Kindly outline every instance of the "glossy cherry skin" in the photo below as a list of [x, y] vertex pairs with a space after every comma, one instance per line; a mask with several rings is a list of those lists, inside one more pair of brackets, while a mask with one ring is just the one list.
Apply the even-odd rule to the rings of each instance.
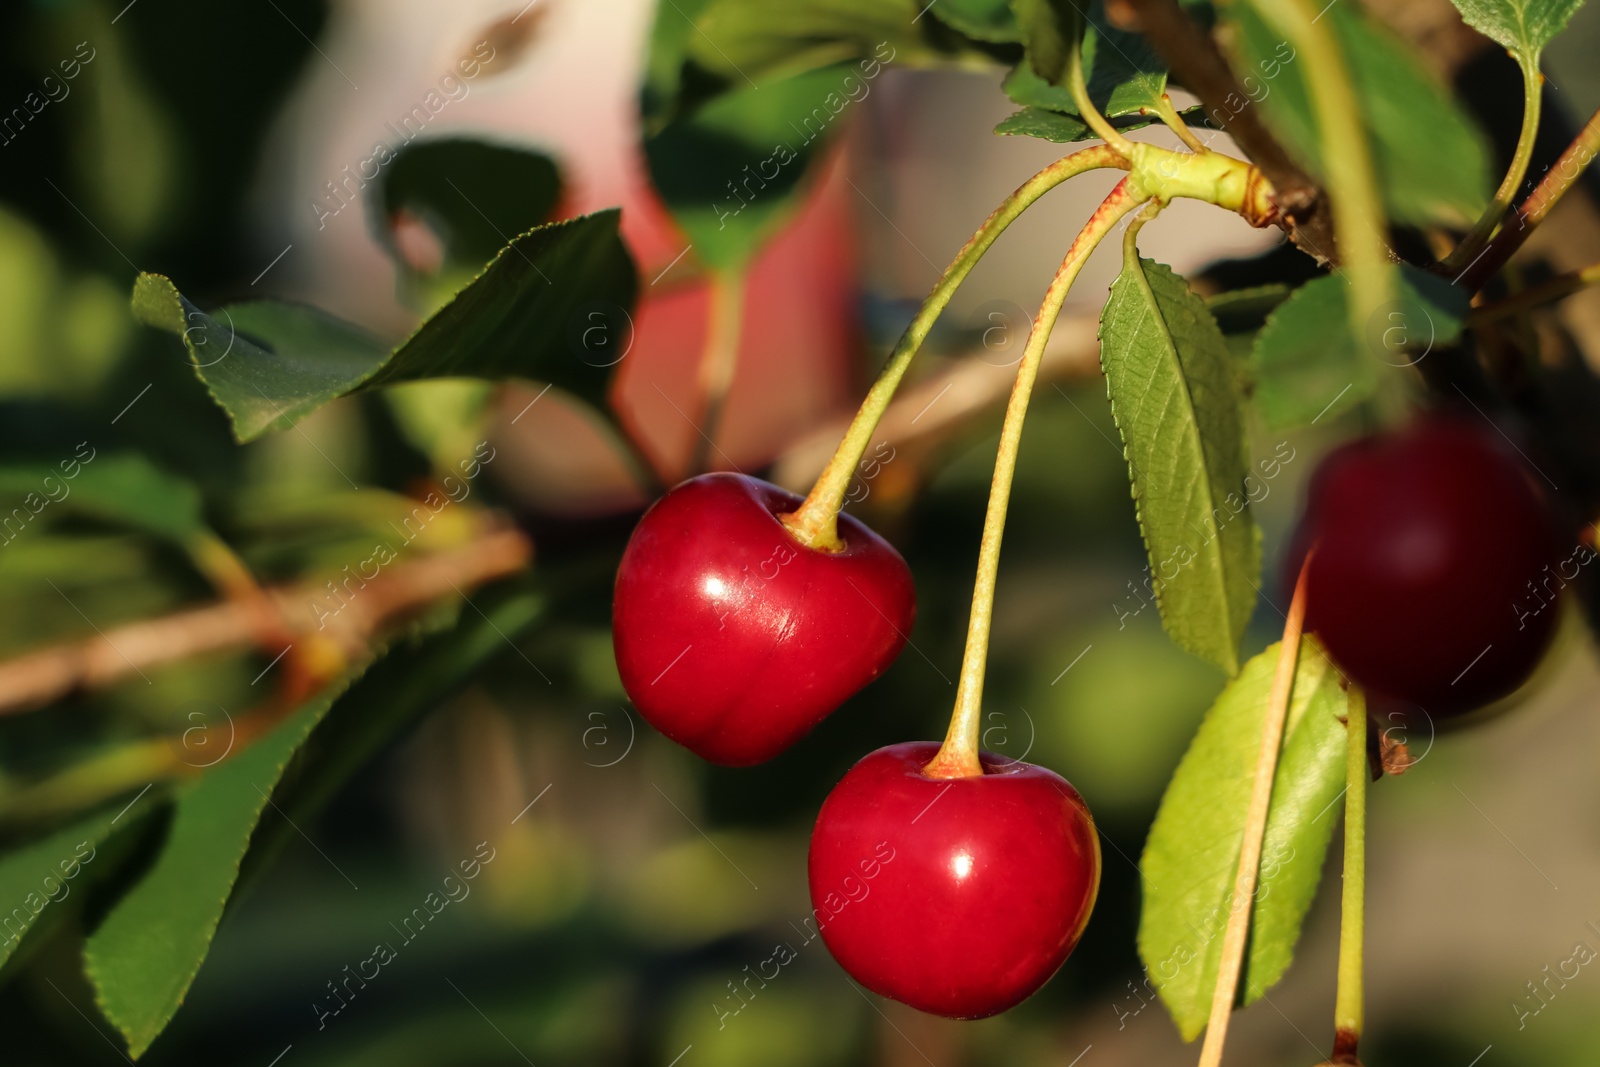
[[1430, 714], [1452, 715], [1487, 704], [1513, 691], [1530, 675], [1548, 644], [1557, 618], [1551, 569], [1559, 557], [1552, 518], [1530, 468], [1491, 424], [1458, 415], [1425, 415], [1403, 430], [1359, 440], [1329, 455], [1313, 477], [1305, 520], [1296, 542], [1315, 547], [1307, 571], [1307, 623], [1342, 670], [1365, 689], [1415, 705]]
[[1099, 885], [1100, 857], [1096, 827], [1084, 801], [1067, 781], [1047, 769], [982, 753], [983, 776], [939, 780], [922, 773], [940, 746], [916, 741], [882, 748], [861, 759], [831, 791], [820, 811], [810, 844], [809, 879], [814, 918], [825, 943], [841, 966], [864, 987], [926, 1012], [953, 1018], [981, 1018], [1007, 1010], [1034, 993], [1056, 972], [1078, 942], [1090, 915]]
[[764, 762], [784, 750], [885, 669], [904, 647], [915, 616], [915, 593], [909, 568], [894, 548], [856, 519], [841, 513], [837, 526], [843, 549], [829, 553], [799, 544], [776, 517], [800, 507], [801, 498], [762, 481], [739, 474], [717, 473], [694, 478], [674, 488], [647, 511], [633, 533], [618, 569], [613, 606], [614, 650], [623, 685], [641, 715], [664, 734], [712, 762], [737, 766]]

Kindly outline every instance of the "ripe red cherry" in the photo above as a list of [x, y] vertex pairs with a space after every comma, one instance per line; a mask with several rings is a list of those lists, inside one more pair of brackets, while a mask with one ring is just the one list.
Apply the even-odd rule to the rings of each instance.
[[1449, 714], [1479, 707], [1511, 692], [1527, 679], [1548, 644], [1557, 616], [1554, 594], [1564, 582], [1552, 578], [1558, 557], [1552, 519], [1529, 467], [1495, 428], [1481, 420], [1437, 414], [1422, 417], [1405, 429], [1356, 441], [1327, 457], [1313, 477], [1300, 544], [1315, 547], [1307, 571], [1307, 621], [1337, 664], [1363, 687], [1419, 706], [1430, 714]]
[[1046, 769], [981, 752], [984, 775], [935, 779], [923, 771], [940, 747], [933, 743], [905, 743], [879, 749], [860, 760], [830, 793], [821, 808], [809, 847], [809, 884], [815, 918], [825, 943], [841, 966], [865, 987], [926, 1012], [954, 1018], [982, 1018], [1009, 1009], [1035, 992], [1055, 973], [1078, 942], [1093, 907], [1099, 883], [1100, 859], [1096, 828], [1084, 801], [1066, 780]]
[[717, 473], [694, 478], [675, 487], [647, 511], [632, 534], [617, 574], [613, 610], [614, 649], [623, 686], [641, 715], [664, 734], [712, 762], [735, 766], [759, 763], [780, 753], [886, 668], [904, 647], [915, 616], [915, 593], [909, 568], [893, 547], [856, 519], [841, 513], [837, 526], [844, 548], [830, 553], [799, 544], [777, 517], [801, 506], [801, 498], [763, 481], [737, 474]]

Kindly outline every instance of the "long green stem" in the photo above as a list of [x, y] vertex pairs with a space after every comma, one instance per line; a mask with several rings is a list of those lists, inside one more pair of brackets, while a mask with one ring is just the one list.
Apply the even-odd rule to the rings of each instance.
[[1168, 94], [1163, 93], [1154, 108], [1155, 112], [1168, 127], [1189, 149], [1198, 154], [1210, 151], [1207, 147], [1184, 121], [1175, 108]]
[[1366, 797], [1368, 777], [1367, 718], [1365, 695], [1359, 687], [1352, 685], [1348, 692], [1344, 859], [1341, 912], [1341, 926], [1335, 1016], [1335, 1040], [1332, 1063], [1358, 1063], [1357, 1048], [1363, 1025], [1363, 967]]
[[707, 335], [699, 368], [698, 389], [701, 400], [701, 417], [689, 464], [690, 475], [705, 471], [718, 429], [727, 394], [736, 371], [743, 318], [745, 268], [717, 272], [711, 277]]
[[839, 548], [836, 521], [853, 476], [879, 422], [905, 372], [931, 328], [965, 278], [1003, 231], [1029, 206], [1063, 181], [1092, 169], [1129, 167], [1128, 161], [1109, 146], [1100, 145], [1072, 153], [1038, 172], [1001, 203], [963, 246], [942, 275], [897, 344], [885, 368], [868, 393], [839, 446], [802, 505], [783, 519], [796, 539], [812, 547], [833, 551]]
[[1256, 893], [1263, 842], [1270, 808], [1272, 790], [1298, 661], [1305, 613], [1306, 568], [1303, 564], [1288, 611], [1263, 726], [1227, 926], [1224, 932], [1216, 984], [1199, 1067], [1219, 1067], [1236, 996]]
[[1317, 22], [1320, 5], [1309, 0], [1281, 0], [1272, 4], [1255, 0], [1254, 7], [1296, 48], [1306, 65], [1313, 110], [1321, 135], [1322, 151], [1339, 253], [1353, 289], [1349, 305], [1352, 328], [1358, 337], [1364, 334], [1366, 319], [1389, 299], [1391, 270], [1384, 239], [1385, 217], [1374, 174], [1369, 143], [1347, 64], [1330, 22]]
[[1480, 217], [1474, 227], [1444, 262], [1445, 269], [1453, 274], [1472, 261], [1483, 249], [1514, 203], [1516, 194], [1527, 172], [1540, 122], [1542, 97], [1542, 79], [1536, 59], [1518, 57], [1524, 80], [1524, 113], [1518, 140], [1511, 163], [1491, 203]]
[[966, 642], [953, 714], [945, 741], [924, 772], [933, 777], [967, 777], [983, 774], [979, 756], [982, 697], [1001, 543], [1026, 411], [1043, 353], [1068, 291], [1095, 247], [1125, 215], [1147, 201], [1148, 195], [1136, 190], [1130, 178], [1124, 178], [1105, 199], [1074, 240], [1048, 289], [1026, 345], [1005, 413], [982, 534]]

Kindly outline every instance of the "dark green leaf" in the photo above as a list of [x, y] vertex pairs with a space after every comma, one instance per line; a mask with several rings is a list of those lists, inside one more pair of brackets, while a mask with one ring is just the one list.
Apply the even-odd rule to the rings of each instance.
[[1238, 646], [1255, 602], [1260, 566], [1260, 540], [1245, 491], [1247, 468], [1241, 402], [1231, 356], [1213, 317], [1184, 281], [1162, 264], [1129, 256], [1103, 310], [1100, 325], [1101, 357], [1114, 416], [1129, 464], [1133, 493], [1164, 627], [1180, 646], [1234, 674], [1238, 670]]
[[[1228, 921], [1264, 719], [1280, 645], [1275, 644], [1248, 661], [1211, 708], [1166, 790], [1141, 860], [1143, 903], [1138, 940], [1141, 959], [1186, 1040], [1193, 1040], [1206, 1025], [1217, 976], [1223, 932]], [[1336, 673], [1312, 637], [1303, 639], [1272, 794], [1240, 988], [1243, 1003], [1253, 1003], [1281, 978], [1291, 961], [1302, 923], [1317, 886], [1337, 815], [1332, 806], [1340, 794], [1344, 775], [1346, 699]]]
[[378, 239], [398, 257], [391, 220], [402, 211], [420, 218], [442, 238], [446, 254], [445, 270], [479, 271], [514, 237], [548, 221], [557, 204], [562, 184], [555, 164], [549, 157], [527, 149], [466, 138], [440, 138], [403, 146], [384, 170], [381, 196], [368, 202], [373, 206], [372, 228]]
[[937, 0], [926, 9], [947, 25], [967, 36], [976, 40], [998, 43], [1014, 43], [1023, 41], [1022, 29], [1012, 9], [1010, 0]]
[[1287, 284], [1273, 283], [1224, 292], [1206, 298], [1206, 305], [1225, 335], [1259, 329], [1270, 312], [1284, 302], [1293, 292]]
[[737, 269], [753, 255], [792, 209], [811, 157], [845, 126], [847, 112], [870, 92], [873, 84], [864, 72], [871, 67], [852, 65], [811, 71], [795, 77], [766, 83], [758, 90], [744, 88], [714, 98], [689, 115], [673, 121], [646, 142], [645, 149], [655, 187], [692, 243], [695, 255], [706, 264], [723, 269]]
[[1303, 425], [1344, 410], [1371, 395], [1385, 366], [1404, 367], [1422, 360], [1433, 348], [1449, 346], [1459, 337], [1469, 306], [1469, 293], [1437, 276], [1406, 264], [1395, 275], [1399, 297], [1370, 316], [1364, 336], [1354, 336], [1349, 322], [1348, 283], [1338, 274], [1318, 278], [1300, 287], [1269, 315], [1255, 342], [1251, 358], [1256, 384], [1254, 398], [1268, 426], [1275, 429]]
[[[1025, 135], [1060, 143], [1074, 143], [1099, 137], [1075, 116], [1039, 107], [1026, 107], [996, 125], [994, 132], [1000, 135]], [[1122, 131], [1136, 130], [1156, 123], [1159, 119], [1151, 117], [1131, 116], [1111, 120], [1112, 125]], [[1201, 118], [1200, 109], [1194, 108], [1179, 113], [1181, 118], [1198, 123]]]
[[124, 1035], [133, 1058], [143, 1054], [175, 1014], [205, 958], [257, 824], [291, 756], [331, 706], [338, 692], [330, 692], [300, 710], [276, 729], [231, 758], [209, 769], [191, 786], [176, 794], [174, 818], [162, 850], [142, 878], [114, 905], [85, 943], [85, 965], [103, 1015]]
[[1583, 4], [1583, 0], [1452, 0], [1466, 22], [1535, 67], [1543, 47], [1566, 27], [1571, 18]]
[[1159, 104], [1166, 88], [1167, 68], [1142, 37], [1116, 28], [1107, 19], [1102, 0], [1096, 0], [1084, 14], [1069, 0], [1064, 12], [1047, 0], [1036, 0], [1017, 9], [1037, 31], [1028, 40], [1028, 60], [1012, 70], [1002, 86], [1013, 101], [1024, 106], [1045, 108], [1080, 118], [1079, 110], [1066, 85], [1067, 35], [1073, 32], [1072, 19], [1083, 18], [1082, 58], [1088, 94], [1097, 110], [1110, 119], [1128, 116], [1143, 116]]
[[89, 879], [79, 880], [84, 868], [95, 861], [98, 851], [113, 831], [134, 825], [152, 804], [135, 798], [136, 806], [121, 801], [44, 837], [15, 848], [0, 856], [0, 900], [9, 911], [0, 913], [0, 967], [9, 960], [31, 930], [65, 908], [65, 900], [86, 885]]
[[[1487, 203], [1491, 181], [1488, 149], [1483, 135], [1444, 89], [1426, 73], [1418, 56], [1389, 32], [1369, 22], [1356, 5], [1336, 4], [1325, 15], [1336, 31], [1372, 142], [1374, 164], [1387, 211], [1393, 220], [1411, 224], [1464, 223], [1476, 218]], [[1318, 132], [1311, 105], [1304, 64], [1248, 3], [1228, 4], [1226, 14], [1236, 24], [1236, 60], [1253, 100], [1260, 103], [1271, 126], [1313, 175], [1325, 175]]]
[[[230, 417], [238, 440], [248, 441], [274, 428], [285, 428], [327, 402], [353, 391], [433, 377], [524, 378], [552, 383], [600, 406], [612, 366], [625, 352], [631, 332], [625, 311], [633, 302], [637, 284], [632, 262], [617, 233], [618, 211], [610, 210], [534, 229], [514, 239], [478, 277], [393, 350], [353, 326], [307, 307], [264, 301], [225, 306], [208, 315], [191, 305], [164, 276], [142, 273], [135, 285], [133, 307], [139, 320], [182, 336], [198, 375]], [[594, 343], [595, 315], [606, 330], [604, 343]]]
[[[771, 82], [832, 65], [867, 60], [924, 64], [941, 61], [962, 51], [962, 43], [932, 18], [921, 16], [923, 5], [912, 0], [788, 0], [782, 4], [763, 0], [709, 0], [693, 18], [693, 33], [682, 37], [684, 55], [695, 66], [731, 86], [765, 90]], [[665, 4], [657, 21], [683, 17]]]
[[1074, 0], [1013, 0], [1013, 9], [1024, 36], [1026, 58], [1024, 63], [1038, 79], [1051, 86], [1066, 86], [1071, 50], [1083, 36], [1082, 13]]

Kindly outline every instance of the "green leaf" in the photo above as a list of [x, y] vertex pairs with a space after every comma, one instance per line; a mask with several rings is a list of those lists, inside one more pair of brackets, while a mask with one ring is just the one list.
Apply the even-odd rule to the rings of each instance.
[[473, 605], [464, 606], [454, 627], [392, 649], [345, 692], [302, 747], [291, 778], [275, 799], [286, 819], [266, 820], [245, 862], [245, 878], [260, 871], [284, 843], [298, 836], [293, 826], [310, 822], [346, 782], [492, 661], [505, 656], [515, 669], [528, 671], [528, 685], [543, 689], [546, 684], [518, 657], [515, 642], [549, 618], [552, 599], [546, 589], [548, 577], [532, 574], [473, 594]]
[[1529, 65], [1536, 66], [1543, 47], [1566, 27], [1571, 18], [1583, 4], [1584, 0], [1452, 0], [1466, 23], [1517, 55]]
[[481, 270], [513, 237], [548, 221], [556, 207], [562, 187], [557, 167], [548, 156], [527, 149], [468, 138], [454, 137], [421, 141], [402, 147], [385, 169], [380, 196], [372, 200], [371, 228], [378, 239], [399, 259], [391, 220], [402, 211], [420, 218], [439, 235], [445, 247], [445, 270]]
[[[163, 275], [141, 274], [135, 284], [133, 308], [141, 322], [182, 336], [197, 373], [230, 418], [237, 439], [248, 442], [271, 429], [285, 428], [325, 403], [356, 390], [431, 378], [527, 378], [551, 383], [601, 406], [616, 348], [628, 344], [627, 308], [632, 306], [637, 284], [633, 264], [617, 232], [618, 212], [614, 209], [532, 229], [513, 240], [478, 276], [393, 350], [353, 326], [308, 307], [265, 301], [226, 305], [209, 314], [196, 309]], [[606, 344], [592, 344], [595, 314], [610, 331]]]
[[1030, 28], [1026, 59], [1009, 73], [1002, 87], [1013, 101], [1024, 106], [1045, 108], [1082, 118], [1067, 86], [1067, 55], [1075, 18], [1083, 19], [1082, 58], [1088, 96], [1097, 109], [1109, 119], [1130, 116], [1143, 116], [1158, 105], [1166, 89], [1167, 71], [1165, 64], [1141, 36], [1113, 27], [1105, 14], [1103, 0], [1096, 0], [1084, 14], [1073, 0], [1066, 0], [1066, 9], [1057, 8], [1052, 0], [1019, 0], [1018, 13]]
[[[995, 134], [1030, 136], [1058, 143], [1072, 143], [1085, 140], [1097, 139], [1097, 135], [1075, 116], [1039, 107], [1025, 107], [1001, 122], [994, 129]], [[1112, 126], [1123, 131], [1136, 130], [1156, 123], [1160, 119], [1131, 116], [1111, 120]], [[1180, 117], [1197, 123], [1201, 118], [1200, 108], [1193, 108], [1179, 113]]]
[[1449, 346], [1461, 335], [1471, 295], [1447, 280], [1406, 264], [1395, 274], [1399, 298], [1372, 314], [1363, 337], [1353, 335], [1349, 321], [1347, 281], [1335, 273], [1304, 284], [1270, 314], [1256, 338], [1251, 359], [1256, 384], [1254, 400], [1270, 429], [1305, 425], [1345, 410], [1372, 395], [1384, 366], [1405, 367], [1420, 361], [1434, 348]]
[[[1275, 644], [1248, 661], [1214, 703], [1169, 784], [1147, 840], [1141, 863], [1143, 903], [1138, 938], [1140, 957], [1185, 1040], [1194, 1040], [1208, 1022], [1224, 931], [1228, 920], [1267, 703], [1280, 645]], [[1281, 978], [1291, 961], [1300, 930], [1318, 883], [1337, 815], [1331, 807], [1341, 792], [1344, 775], [1346, 699], [1334, 669], [1311, 637], [1303, 640], [1271, 800], [1240, 988], [1242, 1003], [1253, 1003]]]
[[674, 120], [644, 144], [654, 184], [701, 261], [718, 269], [737, 270], [753, 256], [792, 210], [810, 160], [846, 123], [846, 113], [869, 93], [874, 83], [856, 65], [823, 69], [720, 95], [688, 115]]
[[327, 693], [297, 712], [276, 729], [231, 758], [209, 769], [198, 781], [176, 795], [173, 820], [166, 841], [147, 872], [113, 907], [86, 941], [85, 966], [103, 1015], [124, 1035], [134, 1059], [143, 1054], [176, 1013], [204, 961], [257, 824], [291, 756], [333, 704], [338, 692]]
[[1164, 265], [1129, 255], [1103, 310], [1100, 325], [1101, 356], [1113, 413], [1129, 464], [1135, 502], [1163, 625], [1180, 646], [1234, 674], [1238, 669], [1238, 647], [1255, 602], [1260, 565], [1260, 540], [1245, 491], [1247, 464], [1241, 403], [1229, 349], [1203, 301]]
[[926, 9], [946, 25], [973, 39], [992, 43], [1015, 43], [1023, 41], [1023, 33], [1009, 0], [937, 0]]
[[[1335, 4], [1325, 14], [1336, 31], [1372, 142], [1374, 164], [1387, 212], [1394, 221], [1419, 225], [1438, 223], [1463, 224], [1477, 218], [1488, 201], [1491, 184], [1490, 155], [1483, 134], [1406, 45], [1359, 13], [1358, 5]], [[1318, 130], [1313, 114], [1304, 64], [1248, 3], [1234, 3], [1223, 9], [1237, 28], [1235, 66], [1255, 84], [1266, 119], [1294, 155], [1316, 176], [1325, 176]]]
[[[923, 5], [912, 0], [787, 0], [781, 4], [765, 0], [709, 0], [694, 14], [692, 32], [681, 37], [684, 57], [701, 70], [733, 87], [767, 89], [768, 83], [832, 65], [875, 58], [879, 62], [935, 63], [963, 52], [964, 44], [934, 19], [921, 17]], [[657, 21], [682, 19], [694, 6], [677, 11], [664, 4]]]
[[8, 962], [30, 932], [64, 911], [66, 899], [86, 886], [88, 879], [78, 881], [85, 868], [94, 862], [100, 848], [114, 831], [135, 825], [152, 803], [136, 797], [133, 804], [117, 803], [39, 839], [9, 850], [0, 859], [0, 899], [10, 911], [0, 914], [0, 967]]
[[70, 459], [60, 461], [53, 467], [47, 464], [8, 464], [0, 467], [0, 515], [10, 514], [12, 505], [34, 511], [30, 501], [39, 506], [39, 514], [53, 508], [118, 524], [123, 524], [186, 546], [196, 536], [207, 533], [199, 490], [184, 479], [159, 468], [139, 452], [101, 453], [90, 447], [85, 458], [83, 447]]

